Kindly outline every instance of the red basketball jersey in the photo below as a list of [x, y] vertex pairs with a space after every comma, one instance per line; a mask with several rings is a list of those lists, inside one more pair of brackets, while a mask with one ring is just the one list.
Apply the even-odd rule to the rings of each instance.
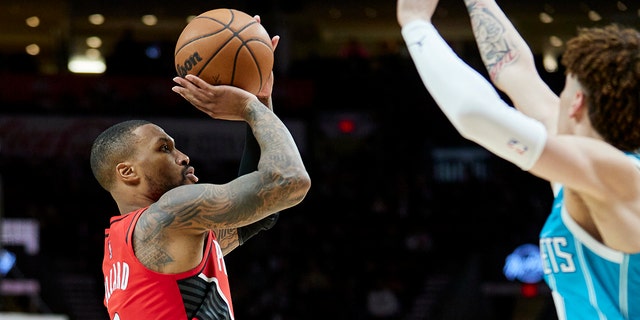
[[132, 243], [134, 227], [139, 217], [148, 208], [142, 208], [126, 215], [111, 217], [110, 228], [105, 230], [105, 241], [103, 265], [105, 292], [104, 302], [111, 320], [161, 320], [203, 320], [234, 319], [233, 310], [227, 274], [222, 252], [213, 232], [209, 231], [202, 262], [194, 269], [178, 274], [163, 274], [147, 269], [135, 256]]

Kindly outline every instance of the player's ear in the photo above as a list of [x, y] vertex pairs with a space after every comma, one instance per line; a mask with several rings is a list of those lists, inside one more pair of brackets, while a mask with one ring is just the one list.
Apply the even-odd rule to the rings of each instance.
[[119, 179], [127, 184], [136, 184], [138, 183], [140, 179], [133, 165], [129, 162], [123, 162], [121, 163], [120, 163], [116, 166], [116, 170], [118, 175], [118, 179]]
[[586, 95], [583, 89], [577, 89], [574, 93], [569, 109], [569, 113], [570, 117], [575, 118], [580, 118], [587, 114], [587, 110], [588, 108], [586, 99]]

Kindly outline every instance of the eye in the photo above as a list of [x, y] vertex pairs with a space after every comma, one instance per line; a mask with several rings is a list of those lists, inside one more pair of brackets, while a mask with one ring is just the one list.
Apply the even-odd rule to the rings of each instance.
[[163, 144], [160, 148], [161, 151], [164, 152], [170, 153], [171, 151], [171, 149], [169, 145], [165, 144]]

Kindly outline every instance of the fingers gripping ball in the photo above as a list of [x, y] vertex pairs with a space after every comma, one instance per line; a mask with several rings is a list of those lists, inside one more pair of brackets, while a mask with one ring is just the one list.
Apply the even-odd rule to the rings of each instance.
[[270, 36], [263, 26], [251, 16], [245, 13], [234, 9], [223, 8], [208, 11], [201, 14], [190, 21], [179, 36], [175, 49], [175, 60], [176, 70], [179, 76], [183, 77], [189, 74], [194, 74], [211, 84], [220, 84], [236, 86], [256, 94], [262, 89], [269, 77], [273, 67], [274, 59], [273, 48]]

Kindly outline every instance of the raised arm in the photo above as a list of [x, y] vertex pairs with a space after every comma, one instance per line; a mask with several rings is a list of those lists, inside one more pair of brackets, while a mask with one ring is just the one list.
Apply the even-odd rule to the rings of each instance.
[[173, 88], [199, 109], [216, 119], [233, 120], [244, 120], [251, 128], [261, 151], [257, 170], [243, 175], [224, 185], [200, 184], [183, 186], [169, 193], [158, 202], [159, 206], [186, 203], [182, 217], [189, 228], [200, 227], [204, 229], [221, 228], [235, 228], [247, 225], [276, 212], [298, 204], [305, 196], [310, 186], [310, 180], [294, 140], [284, 123], [269, 109], [258, 101], [257, 97], [243, 90], [228, 86], [213, 86], [194, 76], [187, 76], [186, 79], [180, 78], [175, 79], [179, 85]]
[[556, 128], [558, 97], [541, 78], [536, 69], [533, 53], [511, 22], [494, 0], [464, 0], [469, 14], [473, 32], [483, 62], [494, 85], [509, 96], [515, 107], [529, 116], [542, 122], [550, 133], [555, 133]]
[[[158, 272], [177, 273], [191, 269], [201, 261], [207, 233], [213, 231], [224, 255], [240, 245], [240, 228], [250, 225], [273, 214], [296, 205], [304, 199], [310, 187], [310, 179], [293, 138], [284, 123], [253, 94], [232, 86], [212, 86], [196, 76], [189, 75], [184, 78], [173, 78], [178, 85], [172, 89], [214, 119], [244, 121], [249, 125], [260, 148], [260, 155], [256, 169], [223, 184], [202, 183], [181, 185], [166, 192], [141, 215], [134, 230], [134, 247], [138, 259], [149, 268]], [[163, 152], [179, 153], [169, 138]], [[175, 159], [183, 162], [183, 156]], [[186, 161], [185, 170], [189, 169]]]
[[[235, 229], [218, 229], [213, 231], [218, 235], [218, 241], [223, 244], [222, 248], [225, 255], [254, 236], [258, 233], [272, 228], [276, 223], [279, 217], [279, 211], [263, 219], [242, 227]], [[253, 134], [251, 127], [247, 123], [245, 133], [245, 142], [238, 172], [238, 177], [257, 170], [260, 156], [260, 147]], [[274, 79], [274, 75], [272, 71], [270, 77], [267, 83], [257, 95], [258, 99], [273, 112], [272, 94]], [[279, 42], [279, 36], [272, 37], [272, 44], [274, 51]], [[260, 23], [260, 16], [255, 17]]]
[[[548, 134], [540, 122], [519, 112], [502, 101], [488, 81], [460, 59], [444, 40], [431, 22], [437, 0], [398, 0], [398, 20], [402, 28], [402, 34], [423, 83], [440, 108], [462, 136], [477, 143], [498, 156], [550, 182], [556, 182], [579, 192], [583, 195], [602, 200], [632, 194], [636, 191], [624, 191], [616, 181], [630, 181], [629, 177], [638, 177], [637, 168], [624, 154], [605, 142], [591, 137]], [[573, 78], [568, 78], [567, 97], [579, 96], [579, 86]], [[584, 118], [586, 108], [581, 108], [580, 115], [574, 116]]]
[[[239, 167], [238, 176], [241, 176], [257, 170], [260, 154], [260, 147], [256, 139], [253, 134], [251, 127], [247, 124], [245, 134], [245, 143]], [[236, 237], [238, 246], [243, 244], [258, 233], [273, 228], [279, 217], [279, 212], [276, 212], [263, 219], [243, 227], [237, 228], [237, 232], [227, 232], [231, 238], [233, 246], [229, 246], [230, 251], [236, 247]], [[268, 82], [263, 91], [258, 96], [259, 100], [266, 106], [273, 111], [271, 95], [274, 74], [272, 73]], [[226, 255], [225, 247], [223, 247], [223, 251]], [[217, 233], [224, 233], [222, 230]], [[232, 236], [237, 233], [237, 237]]]
[[541, 153], [547, 136], [544, 128], [540, 122], [527, 117], [502, 101], [495, 89], [485, 78], [459, 58], [437, 31], [431, 21], [437, 2], [436, 0], [398, 0], [397, 14], [402, 34], [412, 59], [425, 86], [442, 111], [462, 136], [481, 145], [495, 154], [527, 170], [534, 165]]
[[136, 224], [134, 243], [147, 244], [137, 246], [136, 255], [145, 265], [156, 271], [174, 273], [190, 269], [200, 261], [206, 233], [210, 230], [214, 232], [223, 254], [227, 254], [265, 226], [255, 229], [255, 223], [293, 206], [301, 202], [310, 188], [310, 179], [293, 138], [283, 122], [253, 94], [232, 86], [212, 86], [196, 76], [188, 75], [184, 78], [176, 77], [173, 89], [200, 110], [215, 119], [246, 122], [260, 150], [257, 167], [225, 184], [210, 184], [204, 183], [183, 185], [164, 193], [159, 200], [151, 205]]

